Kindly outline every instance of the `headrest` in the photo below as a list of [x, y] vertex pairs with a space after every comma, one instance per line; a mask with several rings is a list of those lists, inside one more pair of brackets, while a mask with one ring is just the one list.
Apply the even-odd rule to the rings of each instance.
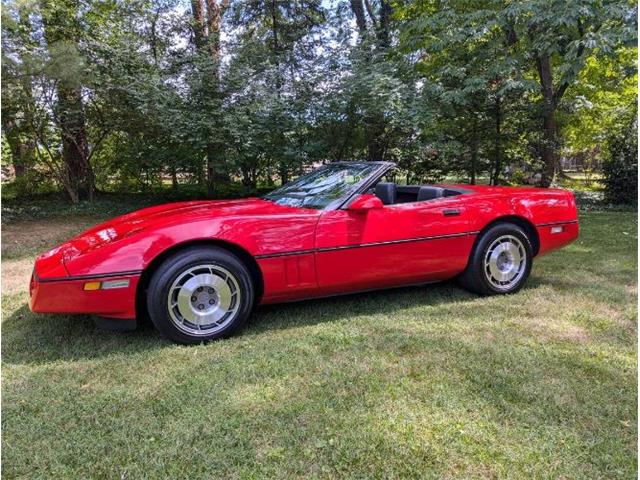
[[376, 185], [375, 190], [375, 195], [386, 205], [394, 204], [396, 200], [397, 192], [397, 188], [395, 183], [387, 182], [381, 182]]
[[428, 186], [421, 186], [418, 192], [417, 201], [422, 201], [429, 200], [437, 198], [440, 198], [444, 196], [444, 189], [440, 187]]

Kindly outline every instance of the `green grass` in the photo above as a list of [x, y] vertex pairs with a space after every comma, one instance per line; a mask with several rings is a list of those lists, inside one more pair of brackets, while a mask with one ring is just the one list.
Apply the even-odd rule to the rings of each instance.
[[3, 296], [2, 353], [2, 468], [5, 478], [506, 478], [637, 478], [637, 358], [636, 343], [637, 213], [589, 212], [581, 216], [581, 239], [567, 248], [537, 260], [526, 289], [514, 296], [478, 298], [449, 283], [260, 308], [242, 334], [229, 340], [188, 348], [164, 341], [148, 326], [130, 334], [97, 331], [89, 317], [35, 316], [28, 311], [25, 292]]

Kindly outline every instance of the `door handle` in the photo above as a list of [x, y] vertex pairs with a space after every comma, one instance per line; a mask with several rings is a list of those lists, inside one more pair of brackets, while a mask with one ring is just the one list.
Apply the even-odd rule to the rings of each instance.
[[460, 210], [458, 209], [444, 209], [443, 211], [443, 215], [446, 216], [456, 216], [460, 215]]

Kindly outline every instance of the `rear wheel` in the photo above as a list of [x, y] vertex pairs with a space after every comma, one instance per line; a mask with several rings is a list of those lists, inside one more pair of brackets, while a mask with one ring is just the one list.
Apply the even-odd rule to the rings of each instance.
[[246, 267], [236, 256], [225, 250], [213, 247], [193, 247], [177, 253], [166, 259], [154, 273], [150, 281], [146, 301], [151, 319], [157, 329], [164, 335], [174, 341], [186, 344], [195, 344], [229, 336], [235, 332], [243, 325], [250, 314], [254, 299], [254, 290], [250, 273]]
[[526, 234], [519, 226], [509, 223], [498, 223], [484, 232], [478, 241], [471, 255], [467, 268], [459, 278], [461, 285], [467, 289], [483, 295], [514, 293], [522, 287], [530, 274], [533, 256], [531, 244]]

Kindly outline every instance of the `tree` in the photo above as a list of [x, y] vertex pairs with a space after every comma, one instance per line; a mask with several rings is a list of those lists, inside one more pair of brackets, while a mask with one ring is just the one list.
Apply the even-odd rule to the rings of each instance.
[[173, 0], [38, 0], [29, 2], [8, 0], [2, 4], [2, 144], [25, 192], [63, 188], [73, 202], [91, 198], [93, 191], [147, 191], [169, 185], [180, 195], [228, 196], [285, 181], [318, 163], [354, 159], [397, 161], [407, 182], [429, 182], [457, 176], [472, 182], [517, 183], [542, 170], [547, 185], [556, 172], [559, 154], [590, 156], [599, 162], [610, 157], [611, 132], [620, 131], [637, 96], [635, 35], [636, 15], [632, 4], [618, 0], [526, 1], [480, 0], [466, 1], [346, 0], [329, 4], [320, 0], [283, 1]]
[[[559, 149], [557, 115], [561, 100], [569, 87], [575, 84], [587, 54], [609, 55], [615, 46], [634, 40], [632, 30], [635, 20], [634, 10], [627, 3], [620, 1], [600, 2], [589, 0], [577, 0], [569, 4], [563, 1], [530, 0], [522, 2], [504, 3], [500, 1], [466, 2], [457, 1], [445, 2], [407, 3], [399, 12], [404, 21], [401, 38], [405, 49], [420, 55], [418, 66], [426, 75], [429, 80], [448, 93], [453, 106], [474, 103], [473, 97], [483, 96], [483, 110], [494, 118], [495, 128], [492, 178], [495, 183], [501, 168], [504, 137], [502, 125], [505, 113], [510, 107], [505, 103], [507, 93], [517, 102], [525, 94], [529, 99], [531, 116], [539, 116], [542, 125], [540, 156], [544, 165], [543, 185], [549, 185], [557, 169]], [[532, 95], [530, 79], [533, 71], [538, 81], [539, 101]]]
[[[91, 158], [98, 149], [105, 135], [97, 122], [89, 129], [87, 119], [88, 109], [95, 113], [96, 109], [92, 103], [93, 61], [91, 47], [102, 29], [92, 28], [103, 23], [113, 8], [111, 4], [86, 5], [70, 0], [55, 2], [22, 3], [3, 7], [3, 17], [10, 27], [18, 22], [19, 30], [7, 28], [7, 42], [11, 48], [3, 63], [3, 78], [14, 90], [13, 113], [20, 121], [23, 131], [27, 132], [39, 163], [45, 167], [51, 177], [63, 186], [71, 201], [76, 203], [84, 199], [93, 200], [95, 184]], [[5, 135], [11, 129], [5, 128]]]
[[492, 184], [498, 184], [504, 163], [513, 159], [504, 156], [515, 134], [512, 128], [514, 115], [522, 116], [521, 100], [531, 94], [533, 85], [527, 78], [523, 59], [514, 48], [513, 33], [500, 22], [500, 4], [495, 2], [482, 2], [482, 9], [477, 3], [463, 2], [452, 2], [444, 9], [435, 2], [426, 4], [408, 4], [398, 12], [401, 21], [400, 36], [400, 48], [414, 56], [416, 69], [424, 84], [421, 102], [434, 106], [437, 113], [429, 141], [439, 152], [449, 152], [448, 170], [466, 171], [470, 182], [474, 184], [481, 173], [487, 173]]
[[564, 97], [564, 107], [559, 112], [559, 121], [563, 126], [563, 137], [566, 147], [565, 151], [567, 155], [572, 155], [603, 150], [611, 133], [619, 131], [625, 120], [634, 116], [636, 109], [638, 76], [635, 67], [637, 52], [636, 48], [623, 47], [607, 56], [592, 56], [588, 57], [575, 85], [568, 90]]
[[[380, 95], [380, 82], [385, 80], [378, 75], [388, 58], [390, 46], [392, 9], [391, 4], [386, 0], [380, 0], [376, 13], [369, 0], [351, 0], [350, 5], [358, 27], [359, 43], [353, 51], [353, 70], [360, 80], [358, 87], [364, 92], [368, 89], [372, 93]], [[363, 120], [366, 126], [367, 160], [383, 160], [389, 147], [386, 132], [388, 126], [381, 109], [375, 107], [365, 112]], [[371, 89], [379, 90], [374, 93]]]
[[[34, 111], [32, 86], [28, 77], [22, 74], [22, 66], [26, 61], [27, 50], [34, 48], [34, 40], [30, 37], [31, 29], [27, 9], [20, 9], [17, 13], [17, 19], [12, 17], [3, 5], [2, 20], [8, 34], [2, 36], [3, 45], [2, 54], [2, 129], [10, 149], [11, 161], [18, 184], [21, 190], [26, 186], [22, 184], [22, 179], [31, 169], [35, 163], [35, 142], [30, 130], [33, 120], [30, 115]], [[19, 45], [24, 45], [25, 50], [20, 50]]]
[[302, 134], [313, 117], [311, 92], [318, 77], [313, 65], [317, 60], [316, 49], [320, 43], [318, 28], [323, 21], [325, 13], [318, 0], [307, 0], [299, 2], [266, 1], [238, 3], [233, 11], [232, 26], [237, 33], [234, 54], [230, 62], [225, 85], [229, 99], [225, 107], [231, 118], [227, 128], [234, 146], [234, 156], [239, 161], [245, 183], [251, 185], [256, 177], [258, 165], [268, 165], [268, 175], [277, 174], [283, 183], [288, 181], [292, 172], [299, 172], [305, 160], [305, 147]]
[[502, 11], [505, 23], [513, 29], [515, 40], [535, 66], [542, 98], [542, 127], [543, 135], [542, 158], [544, 165], [543, 184], [547, 186], [552, 182], [558, 169], [559, 149], [557, 111], [566, 92], [577, 80], [588, 55], [610, 55], [618, 45], [635, 43], [637, 26], [636, 6], [626, 1], [614, 1], [576, 0], [569, 3], [563, 1], [529, 0], [510, 4]]
[[611, 134], [607, 142], [606, 157], [603, 168], [605, 187], [605, 198], [609, 203], [619, 204], [637, 205], [638, 193], [638, 148], [637, 111], [633, 116], [627, 119], [627, 125], [619, 131]]
[[82, 75], [69, 75], [69, 70], [65, 69], [65, 63], [74, 63], [81, 71], [83, 59], [78, 49], [82, 34], [82, 27], [79, 21], [79, 3], [72, 0], [62, 1], [43, 1], [40, 6], [43, 24], [43, 32], [50, 59], [49, 69], [56, 81], [57, 102], [54, 111], [54, 117], [60, 130], [62, 149], [62, 156], [65, 167], [65, 185], [73, 203], [83, 199], [93, 200], [95, 185], [90, 162], [82, 88]]
[[206, 170], [207, 174], [207, 189], [209, 196], [214, 195], [216, 184], [229, 182], [228, 170], [225, 165], [224, 156], [224, 150], [217, 133], [221, 127], [221, 105], [222, 101], [220, 87], [221, 30], [223, 17], [229, 6], [229, 0], [191, 0], [195, 46], [200, 58], [201, 76], [200, 101], [206, 107], [206, 111], [212, 118], [209, 129], [204, 129], [209, 140], [206, 142], [205, 153], [207, 160]]

